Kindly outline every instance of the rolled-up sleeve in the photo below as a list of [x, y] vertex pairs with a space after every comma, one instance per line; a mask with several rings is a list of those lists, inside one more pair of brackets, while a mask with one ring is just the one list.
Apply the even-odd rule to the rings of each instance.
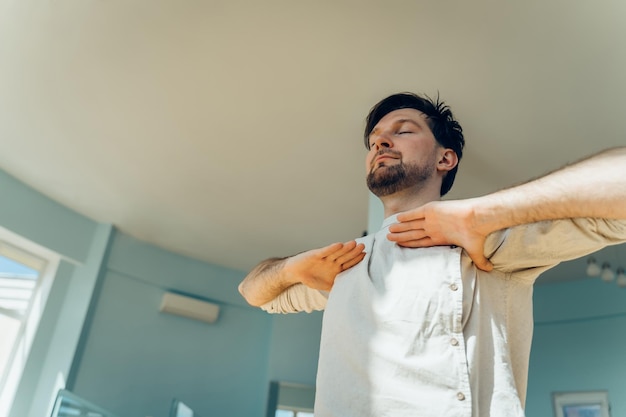
[[288, 313], [320, 311], [325, 308], [329, 292], [312, 289], [302, 284], [296, 284], [283, 291], [279, 296], [267, 303], [261, 306], [261, 309], [270, 313]]

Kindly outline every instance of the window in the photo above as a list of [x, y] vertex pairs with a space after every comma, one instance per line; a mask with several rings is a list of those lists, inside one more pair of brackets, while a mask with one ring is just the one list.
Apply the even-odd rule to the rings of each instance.
[[314, 417], [314, 416], [313, 412], [282, 409], [278, 408], [276, 411], [275, 417]]
[[36, 287], [39, 271], [20, 263], [0, 254], [0, 331], [3, 335], [0, 345], [0, 375], [4, 376], [11, 360], [18, 352], [16, 343], [24, 329], [23, 324], [27, 315], [32, 297]]
[[270, 386], [270, 401], [267, 402], [271, 407], [268, 414], [277, 417], [314, 417], [313, 411], [315, 396], [315, 387], [311, 386], [288, 382], [271, 381]]
[[556, 417], [607, 417], [610, 415], [609, 406], [608, 391], [585, 391], [581, 392], [555, 392], [552, 394], [553, 398], [553, 404]]
[[0, 227], [0, 332], [1, 336], [0, 341], [0, 415], [5, 415], [11, 404], [35, 334], [59, 259], [55, 254]]

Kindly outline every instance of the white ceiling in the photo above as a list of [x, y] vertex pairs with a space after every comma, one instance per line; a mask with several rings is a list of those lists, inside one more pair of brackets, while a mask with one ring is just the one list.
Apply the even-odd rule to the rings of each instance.
[[626, 2], [605, 0], [455, 1], [378, 1], [124, 0], [62, 0], [58, 1], [0, 0], [0, 168], [55, 200], [99, 222], [109, 222], [130, 235], [183, 255], [246, 271], [262, 258], [292, 253], [361, 235], [367, 226], [368, 193], [364, 183], [363, 119], [371, 106], [386, 95], [403, 90], [440, 96], [449, 103], [466, 131], [467, 148], [452, 197], [470, 197], [519, 182], [606, 147], [626, 144]]

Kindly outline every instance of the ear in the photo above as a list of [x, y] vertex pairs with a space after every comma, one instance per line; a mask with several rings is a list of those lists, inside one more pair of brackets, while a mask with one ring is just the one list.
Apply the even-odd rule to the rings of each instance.
[[449, 148], [443, 148], [440, 154], [439, 159], [437, 163], [437, 170], [445, 174], [456, 167], [459, 161], [456, 152]]

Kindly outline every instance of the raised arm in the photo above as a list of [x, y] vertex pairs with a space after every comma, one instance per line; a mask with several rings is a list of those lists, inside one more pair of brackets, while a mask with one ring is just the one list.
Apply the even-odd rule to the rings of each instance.
[[323, 248], [308, 251], [286, 258], [271, 258], [261, 262], [254, 268], [250, 272], [239, 285], [239, 291], [249, 304], [256, 306], [260, 306], [270, 301], [293, 285], [301, 283], [313, 289], [329, 291], [332, 287], [337, 274], [350, 268], [362, 260], [365, 255], [363, 244], [357, 244], [354, 240], [346, 243], [335, 243]]
[[489, 270], [493, 267], [483, 255], [483, 248], [486, 237], [492, 232], [509, 227], [545, 220], [582, 217], [592, 217], [612, 219], [626, 219], [626, 147], [607, 150], [524, 184], [481, 197], [464, 200], [433, 202], [397, 216], [399, 223], [390, 227], [389, 239], [407, 247], [420, 247], [453, 244], [463, 247], [479, 268]]

